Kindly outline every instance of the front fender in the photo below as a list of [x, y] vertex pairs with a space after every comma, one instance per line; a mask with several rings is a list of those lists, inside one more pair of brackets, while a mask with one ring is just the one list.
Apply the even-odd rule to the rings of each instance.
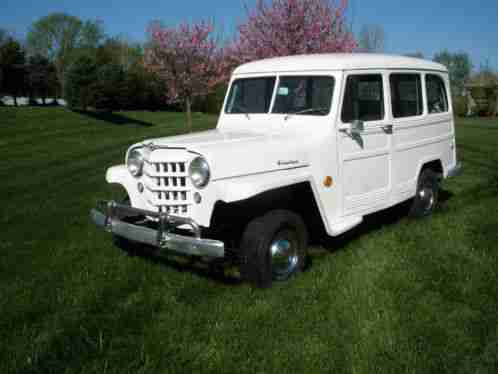
[[263, 192], [304, 182], [311, 182], [310, 167], [297, 168], [272, 172], [256, 174], [219, 180], [215, 181], [218, 192], [218, 200], [228, 203], [244, 200], [257, 195]]
[[[217, 201], [221, 201], [225, 203], [234, 203], [250, 199], [263, 193], [268, 192], [282, 188], [289, 187], [304, 183], [309, 183], [317, 208], [323, 223], [327, 231], [330, 232], [328, 220], [313, 177], [310, 166], [279, 171], [245, 176], [216, 181], [217, 193]], [[213, 201], [213, 208], [216, 201]]]

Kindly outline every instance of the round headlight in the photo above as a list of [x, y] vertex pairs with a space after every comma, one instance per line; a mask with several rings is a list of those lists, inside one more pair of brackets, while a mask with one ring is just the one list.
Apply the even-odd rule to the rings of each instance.
[[129, 171], [134, 177], [138, 177], [142, 175], [144, 161], [143, 156], [139, 149], [134, 149], [129, 153], [127, 161], [127, 167]]
[[208, 164], [206, 160], [202, 157], [197, 157], [190, 163], [189, 170], [189, 176], [191, 180], [193, 185], [198, 188], [203, 188], [208, 184], [210, 177], [210, 169]]

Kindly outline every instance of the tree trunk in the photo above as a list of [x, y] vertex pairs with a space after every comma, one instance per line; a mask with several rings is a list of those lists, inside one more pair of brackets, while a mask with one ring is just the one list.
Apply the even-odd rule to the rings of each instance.
[[192, 132], [192, 122], [191, 103], [191, 98], [188, 96], [187, 96], [185, 101], [187, 118], [187, 124], [188, 132]]
[[495, 88], [494, 97], [494, 107], [493, 116], [497, 116], [498, 114], [498, 84]]
[[56, 73], [56, 77], [59, 84], [60, 90], [60, 97], [64, 99], [66, 99], [65, 94], [65, 86], [63, 70], [61, 65], [60, 61], [56, 61], [55, 65]]
[[16, 108], [18, 105], [17, 98], [17, 94], [14, 93], [13, 95], [14, 105]]
[[87, 93], [86, 88], [82, 88], [80, 94], [82, 97], [82, 101], [83, 111], [87, 111], [88, 104]]

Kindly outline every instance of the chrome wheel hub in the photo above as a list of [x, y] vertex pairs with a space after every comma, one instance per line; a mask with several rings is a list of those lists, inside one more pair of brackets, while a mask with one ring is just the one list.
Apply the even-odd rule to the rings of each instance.
[[434, 191], [430, 188], [428, 186], [424, 186], [419, 192], [419, 198], [422, 204], [424, 211], [428, 212], [429, 211], [433, 208], [435, 201]]
[[273, 278], [277, 280], [281, 279], [285, 279], [294, 272], [298, 265], [299, 261], [299, 257], [297, 247], [297, 243], [292, 232], [283, 232], [272, 241], [270, 247], [271, 262]]

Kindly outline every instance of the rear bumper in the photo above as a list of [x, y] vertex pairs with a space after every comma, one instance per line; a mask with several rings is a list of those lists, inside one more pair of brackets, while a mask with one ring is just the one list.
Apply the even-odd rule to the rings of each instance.
[[461, 174], [462, 172], [463, 166], [461, 162], [457, 162], [455, 166], [449, 169], [447, 173], [447, 178], [450, 178], [455, 177]]
[[[91, 209], [91, 218], [96, 225], [115, 235], [129, 240], [135, 242], [150, 245], [156, 247], [165, 252], [175, 252], [188, 255], [217, 258], [224, 257], [224, 243], [220, 241], [201, 238], [201, 231], [199, 227], [193, 220], [186, 218], [174, 216], [164, 213], [160, 213], [138, 209], [125, 205], [119, 204], [113, 201], [104, 201], [99, 203], [97, 209]], [[154, 229], [141, 224], [129, 223], [123, 220], [128, 217], [139, 217], [137, 216], [151, 217], [158, 220], [158, 229]], [[188, 226], [194, 236], [184, 236], [171, 233], [171, 231], [180, 226]]]

